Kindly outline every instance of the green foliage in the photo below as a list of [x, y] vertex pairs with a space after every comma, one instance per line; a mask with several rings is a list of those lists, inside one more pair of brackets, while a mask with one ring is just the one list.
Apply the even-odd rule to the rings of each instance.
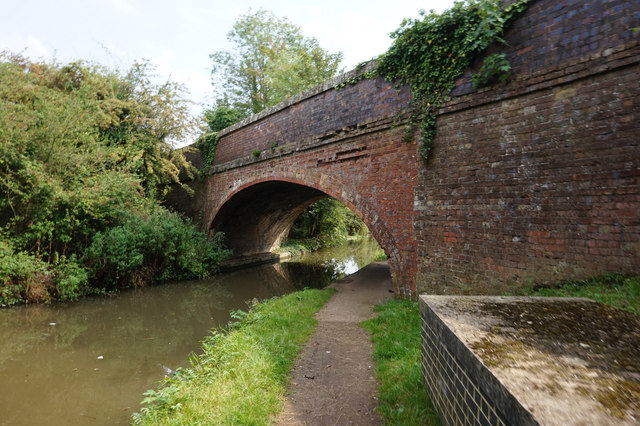
[[289, 232], [287, 244], [295, 243], [303, 245], [309, 250], [317, 250], [323, 247], [333, 247], [344, 243], [348, 236], [362, 235], [367, 233], [366, 225], [348, 208], [333, 198], [325, 198], [311, 205], [296, 219]]
[[640, 316], [640, 276], [628, 276], [620, 274], [608, 274], [583, 280], [568, 281], [551, 287], [533, 287], [523, 290], [522, 294], [533, 296], [558, 297], [586, 297], [607, 305], [634, 313]]
[[182, 154], [169, 149], [170, 139], [181, 137], [189, 126], [178, 121], [187, 105], [168, 85], [154, 86], [148, 80], [146, 67], [137, 65], [126, 75], [78, 62], [63, 66], [55, 63], [34, 63], [20, 57], [5, 54], [0, 57], [0, 200], [0, 225], [20, 248], [50, 258], [57, 252], [64, 254], [81, 251], [96, 231], [117, 220], [117, 210], [141, 208], [145, 196], [159, 195], [158, 185], [168, 180], [177, 181], [180, 165], [184, 163]]
[[70, 258], [62, 260], [56, 267], [56, 275], [55, 280], [57, 289], [59, 293], [59, 299], [65, 301], [72, 301], [77, 299], [88, 292], [88, 274], [85, 268], [79, 265], [74, 254]]
[[373, 260], [376, 261], [384, 261], [388, 260], [388, 257], [384, 252], [376, 256]]
[[279, 18], [264, 9], [239, 16], [227, 38], [235, 47], [229, 51], [217, 51], [210, 55], [213, 62], [212, 74], [214, 78], [214, 84], [222, 87], [233, 108], [241, 111], [247, 115], [256, 113], [310, 87], [322, 83], [336, 74], [342, 57], [341, 53], [331, 54], [322, 49], [315, 38], [304, 37], [299, 27], [293, 24], [287, 18]]
[[215, 157], [215, 154], [218, 142], [218, 138], [216, 132], [207, 133], [199, 137], [196, 143], [196, 147], [200, 150], [201, 154], [202, 161], [201, 172], [206, 173], [213, 165]]
[[[158, 84], [152, 82], [152, 68], [146, 63], [136, 64], [126, 73], [83, 62], [67, 64], [36, 62], [6, 52], [0, 54], [0, 244], [3, 248], [0, 283], [1, 304], [23, 301], [73, 300], [93, 290], [95, 283], [86, 281], [101, 274], [95, 261], [88, 272], [80, 260], [97, 235], [105, 235], [134, 216], [157, 215], [157, 206], [167, 182], [177, 182], [181, 170], [189, 170], [182, 151], [174, 151], [171, 144], [195, 131], [195, 125], [188, 115], [188, 104], [179, 85], [169, 82]], [[175, 277], [185, 273], [201, 274], [197, 266], [188, 267], [181, 263], [185, 259], [177, 257], [164, 261], [172, 265], [162, 271], [175, 270]], [[118, 259], [122, 263], [136, 264], [135, 254], [130, 260]], [[164, 215], [171, 227], [178, 226], [171, 217]], [[192, 234], [186, 232], [181, 236], [191, 238]]]
[[206, 110], [204, 116], [208, 125], [208, 129], [207, 133], [199, 137], [196, 143], [196, 147], [201, 150], [202, 160], [202, 166], [201, 171], [206, 172], [212, 167], [214, 161], [216, 148], [218, 143], [217, 132], [231, 126], [245, 118], [245, 114], [240, 110], [232, 108], [224, 102], [218, 102], [217, 108]]
[[477, 73], [472, 75], [473, 84], [475, 88], [479, 88], [487, 86], [496, 82], [504, 82], [508, 77], [511, 70], [511, 66], [509, 62], [506, 58], [506, 54], [494, 54], [484, 58], [482, 66]]
[[205, 116], [210, 132], [218, 132], [243, 120], [245, 116], [242, 111], [233, 108], [223, 103], [219, 103], [215, 110], [209, 110], [205, 111]]
[[160, 208], [147, 215], [129, 215], [122, 224], [96, 234], [91, 245], [85, 252], [83, 260], [90, 270], [92, 281], [102, 283], [106, 289], [116, 289], [132, 285], [141, 286], [157, 280], [203, 278], [216, 270], [220, 262], [230, 254], [223, 246], [223, 234], [218, 233], [213, 240], [208, 240], [205, 235], [196, 231], [192, 224], [186, 223], [177, 215]]
[[159, 389], [146, 392], [142, 411], [133, 415], [134, 424], [164, 424], [181, 425], [204, 424], [268, 424], [271, 417], [281, 409], [281, 400], [285, 394], [290, 372], [295, 358], [312, 333], [317, 322], [313, 316], [332, 295], [333, 289], [321, 290], [306, 290], [254, 305], [249, 312], [235, 311], [236, 322], [225, 330], [215, 332], [203, 340], [201, 355], [193, 357], [191, 368], [180, 371]]
[[255, 150], [251, 152], [253, 153], [252, 154], [254, 158], [256, 158], [260, 157], [261, 153], [261, 151], [259, 150]]
[[[50, 278], [50, 273], [46, 263], [24, 252], [16, 252], [14, 248], [9, 241], [0, 238], [0, 306], [4, 306], [19, 303], [27, 299], [31, 289], [37, 285], [37, 281], [47, 282]], [[43, 298], [47, 299], [48, 291], [43, 294], [40, 292]], [[31, 301], [38, 301], [31, 297]]]
[[376, 363], [376, 374], [381, 386], [377, 409], [383, 418], [384, 424], [421, 425], [439, 425], [440, 421], [427, 392], [422, 376], [420, 359], [421, 355], [421, 318], [417, 303], [406, 300], [390, 300], [384, 304], [374, 307], [377, 317], [362, 323], [371, 332], [374, 345], [374, 359]]
[[468, 0], [455, 3], [453, 7], [439, 15], [432, 11], [428, 14], [422, 10], [420, 20], [404, 20], [400, 28], [391, 34], [395, 41], [390, 48], [380, 59], [377, 70], [379, 74], [390, 80], [410, 87], [414, 97], [412, 109], [408, 122], [407, 136], [413, 137], [415, 127], [420, 127], [421, 154], [425, 159], [429, 157], [436, 131], [435, 111], [447, 100], [450, 92], [455, 86], [455, 82], [471, 64], [474, 58], [483, 52], [493, 42], [503, 42], [501, 36], [504, 30], [514, 18], [526, 8], [528, 0], [520, 0], [501, 10], [499, 0]]

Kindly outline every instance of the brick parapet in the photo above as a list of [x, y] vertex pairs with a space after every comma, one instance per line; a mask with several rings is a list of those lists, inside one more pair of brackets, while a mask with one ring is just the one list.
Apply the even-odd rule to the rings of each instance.
[[[361, 80], [356, 84], [348, 84], [336, 89], [334, 83], [349, 81], [349, 78], [343, 77], [331, 83], [319, 86], [303, 96], [295, 97], [278, 106], [263, 112], [217, 134], [220, 138], [216, 151], [214, 167], [251, 155], [255, 151], [260, 151], [262, 155], [284, 146], [306, 147], [311, 143], [322, 143], [323, 138], [330, 138], [333, 133], [346, 132], [367, 124], [392, 117], [409, 104], [411, 97], [407, 88], [396, 89], [393, 84], [379, 77]], [[367, 67], [359, 72], [367, 72]]]
[[279, 103], [247, 118], [218, 132], [218, 137], [223, 137], [240, 129], [302, 102], [308, 99], [327, 91], [334, 90], [340, 87], [358, 79], [365, 74], [374, 70], [377, 64], [376, 60], [371, 60], [354, 69], [300, 93], [290, 97]]
[[583, 79], [592, 77], [611, 72], [617, 69], [635, 65], [640, 62], [640, 41], [633, 41], [628, 43], [614, 47], [605, 52], [598, 53], [565, 63], [553, 69], [540, 70], [534, 75], [517, 75], [510, 81], [501, 85], [480, 89], [471, 93], [457, 94], [438, 111], [437, 115], [451, 114], [470, 108], [476, 108], [484, 105], [502, 101], [574, 82]]

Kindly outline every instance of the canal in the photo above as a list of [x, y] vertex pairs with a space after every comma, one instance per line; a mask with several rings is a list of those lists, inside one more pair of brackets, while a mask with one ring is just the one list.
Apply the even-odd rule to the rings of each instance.
[[143, 392], [161, 380], [167, 370], [188, 366], [188, 355], [199, 350], [200, 342], [211, 328], [224, 326], [229, 322], [231, 310], [246, 309], [247, 302], [255, 298], [262, 300], [308, 287], [320, 288], [367, 265], [382, 252], [374, 239], [365, 239], [337, 248], [322, 250], [285, 263], [258, 266], [227, 273], [205, 280], [170, 283], [120, 292], [117, 296], [88, 298], [78, 302], [47, 305], [23, 306], [0, 310], [0, 425], [53, 425], [128, 424], [131, 413], [139, 410]]

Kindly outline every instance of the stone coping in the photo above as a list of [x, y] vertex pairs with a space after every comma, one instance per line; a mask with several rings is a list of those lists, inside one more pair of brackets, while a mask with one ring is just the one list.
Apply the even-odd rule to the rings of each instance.
[[[640, 317], [586, 299], [561, 298], [457, 296], [421, 296], [421, 308], [428, 321], [442, 323], [473, 356], [467, 360], [467, 365], [479, 361], [532, 416], [535, 421], [541, 424], [576, 425], [581, 424], [616, 425], [637, 424], [640, 420]], [[470, 371], [477, 373], [477, 366], [466, 365]]]

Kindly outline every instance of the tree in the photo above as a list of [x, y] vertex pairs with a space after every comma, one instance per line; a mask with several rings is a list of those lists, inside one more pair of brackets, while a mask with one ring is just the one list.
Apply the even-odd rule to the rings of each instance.
[[212, 74], [214, 81], [214, 86], [221, 85], [233, 108], [241, 111], [246, 115], [258, 112], [310, 87], [321, 83], [335, 75], [342, 59], [342, 53], [329, 53], [320, 47], [317, 39], [303, 36], [301, 29], [286, 18], [280, 18], [265, 10], [259, 10], [239, 17], [226, 38], [235, 45], [231, 51], [217, 51], [210, 55], [213, 62]]
[[174, 142], [186, 139], [197, 131], [196, 122], [191, 118], [183, 86], [171, 81], [158, 84], [152, 82], [153, 68], [147, 61], [135, 63], [125, 75], [117, 75], [113, 82], [114, 98], [110, 104], [109, 112], [111, 119], [110, 125], [103, 130], [102, 135], [113, 145], [119, 147], [120, 163], [140, 176], [147, 194], [157, 199], [164, 195], [160, 188], [166, 188], [163, 184], [170, 182], [178, 183], [181, 170], [190, 171], [190, 167], [184, 156], [182, 151], [173, 149]]
[[205, 111], [205, 119], [208, 125], [210, 132], [217, 132], [226, 128], [240, 121], [244, 118], [242, 111], [232, 108], [226, 104], [222, 103], [218, 103], [218, 106], [213, 110], [209, 110]]
[[291, 228], [287, 238], [299, 242], [303, 242], [309, 249], [313, 250], [324, 247], [336, 246], [344, 243], [348, 236], [361, 235], [365, 234], [368, 230], [365, 224], [348, 208], [335, 199], [327, 197], [311, 205], [296, 219]]

